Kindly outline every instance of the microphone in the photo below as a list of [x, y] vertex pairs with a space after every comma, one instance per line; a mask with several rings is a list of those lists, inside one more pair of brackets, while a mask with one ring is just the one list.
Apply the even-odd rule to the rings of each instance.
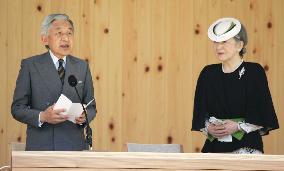
[[78, 83], [76, 77], [74, 75], [70, 75], [68, 78], [68, 82], [71, 87], [76, 87], [77, 83]]
[[70, 86], [75, 88], [76, 93], [79, 99], [83, 109], [85, 115], [86, 121], [86, 142], [89, 146], [89, 149], [92, 150], [92, 130], [89, 124], [89, 123], [86, 110], [84, 104], [83, 106], [83, 102], [80, 96], [76, 87], [77, 83], [78, 83], [77, 79], [74, 75], [70, 75], [68, 78], [68, 82]]

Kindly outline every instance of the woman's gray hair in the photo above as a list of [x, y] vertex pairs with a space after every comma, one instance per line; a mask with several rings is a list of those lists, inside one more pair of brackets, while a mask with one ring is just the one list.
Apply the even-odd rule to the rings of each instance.
[[74, 28], [72, 20], [70, 19], [68, 15], [64, 14], [51, 14], [47, 16], [43, 21], [41, 27], [41, 34], [46, 35], [48, 35], [48, 30], [50, 27], [53, 21], [58, 20], [63, 20], [68, 21], [71, 25], [74, 32]]
[[243, 27], [245, 26], [241, 24], [241, 28], [240, 32], [233, 38], [237, 41], [242, 41], [243, 43], [243, 47], [239, 53], [239, 54], [242, 58], [246, 52], [246, 46], [248, 42], [247, 32], [245, 27]]

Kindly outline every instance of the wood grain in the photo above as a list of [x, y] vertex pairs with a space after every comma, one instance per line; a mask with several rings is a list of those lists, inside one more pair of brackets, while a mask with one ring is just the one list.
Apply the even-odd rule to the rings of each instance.
[[216, 154], [185, 153], [154, 153], [120, 152], [34, 152], [12, 151], [12, 168], [15, 169], [20, 168], [24, 169], [35, 168], [48, 168], [51, 170], [54, 168], [64, 168], [99, 169], [117, 169], [121, 170], [126, 169], [142, 169], [157, 170], [155, 169], [164, 170], [206, 170], [210, 169], [221, 170], [284, 170], [284, 156], [280, 155], [252, 155]]

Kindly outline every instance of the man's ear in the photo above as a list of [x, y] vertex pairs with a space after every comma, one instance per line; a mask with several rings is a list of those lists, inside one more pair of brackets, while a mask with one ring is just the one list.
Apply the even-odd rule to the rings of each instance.
[[48, 36], [44, 34], [41, 34], [41, 41], [43, 44], [44, 45], [48, 45]]

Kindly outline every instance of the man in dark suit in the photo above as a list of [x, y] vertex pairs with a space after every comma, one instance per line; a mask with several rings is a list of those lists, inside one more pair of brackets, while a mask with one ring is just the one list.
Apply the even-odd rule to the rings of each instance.
[[[54, 105], [62, 93], [74, 103], [81, 103], [77, 95], [75, 89], [68, 84], [68, 77], [73, 74], [78, 80], [77, 88], [80, 96], [85, 104], [91, 101], [94, 97], [93, 83], [89, 67], [85, 61], [70, 55], [72, 51], [73, 45], [74, 30], [73, 23], [66, 14], [51, 14], [46, 17], [43, 22], [41, 28], [41, 37], [43, 44], [47, 47], [48, 52], [22, 60], [14, 94], [11, 110], [13, 117], [20, 122], [27, 124], [27, 129], [26, 150], [56, 150], [60, 151], [69, 150], [83, 150], [87, 148], [84, 138], [84, 124], [86, 120], [84, 113], [76, 118], [76, 123], [68, 121], [68, 116], [62, 114], [66, 109], [53, 109]], [[87, 108], [88, 120], [91, 121], [96, 116], [96, 106], [94, 100]]]

